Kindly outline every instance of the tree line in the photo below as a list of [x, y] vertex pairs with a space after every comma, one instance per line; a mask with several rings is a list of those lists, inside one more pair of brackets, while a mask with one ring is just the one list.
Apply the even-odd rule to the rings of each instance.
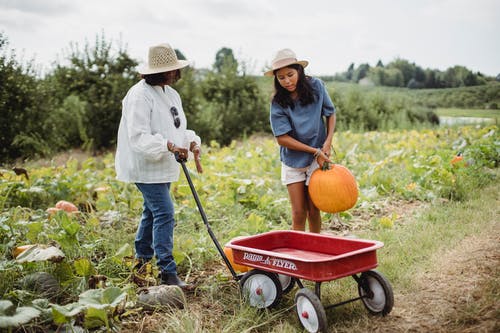
[[[121, 101], [130, 87], [141, 78], [136, 69], [138, 62], [129, 56], [125, 48], [105, 39], [104, 34], [96, 36], [94, 45], [87, 44], [81, 49], [75, 43], [71, 45], [66, 61], [55, 63], [53, 69], [42, 78], [38, 75], [34, 62], [18, 63], [14, 49], [8, 52], [8, 38], [0, 32], [0, 164], [19, 158], [47, 156], [59, 151], [79, 147], [95, 152], [114, 147], [121, 114]], [[182, 70], [182, 79], [174, 87], [181, 95], [185, 112], [189, 122], [189, 127], [196, 131], [208, 142], [213, 140], [223, 145], [243, 136], [269, 127], [267, 99], [263, 96], [255, 80], [240, 69], [231, 49], [223, 48], [217, 53], [212, 70], [200, 71], [190, 68]], [[179, 58], [186, 58], [180, 51], [176, 50]]]
[[[339, 73], [333, 76], [326, 76], [322, 79], [329, 81], [335, 81], [361, 83], [371, 85], [397, 87], [406, 87], [412, 89], [419, 89], [450, 88], [474, 86], [487, 84], [490, 80], [494, 82], [495, 78], [486, 76], [479, 72], [475, 73], [463, 66], [454, 66], [442, 71], [435, 69], [425, 69], [404, 59], [397, 58], [385, 65], [379, 60], [374, 68], [366, 62], [357, 66], [352, 62], [345, 72]], [[496, 80], [500, 81], [500, 73]]]
[[[7, 35], [0, 33], [0, 166], [19, 158], [35, 158], [74, 148], [81, 148], [93, 152], [114, 148], [121, 114], [121, 102], [128, 89], [141, 78], [135, 69], [139, 62], [128, 55], [126, 48], [122, 44], [107, 40], [103, 33], [96, 36], [93, 44], [88, 43], [82, 48], [72, 42], [64, 61], [55, 62], [53, 68], [42, 77], [37, 72], [34, 60], [21, 64], [16, 58], [15, 50], [9, 50]], [[182, 70], [182, 79], [173, 86], [181, 96], [189, 127], [197, 132], [205, 143], [228, 145], [233, 140], [244, 138], [258, 132], [270, 132], [269, 119], [269, 103], [272, 91], [272, 80], [261, 76], [252, 76], [245, 71], [246, 65], [238, 62], [230, 48], [221, 48], [215, 56], [211, 69], [198, 69], [189, 67]], [[338, 130], [375, 130], [416, 126], [418, 124], [435, 124], [437, 118], [432, 109], [424, 105], [418, 105], [403, 96], [396, 98], [384, 93], [365, 93], [355, 84], [344, 91], [329, 86], [330, 94], [339, 112]], [[176, 49], [179, 59], [185, 59], [183, 53]], [[494, 96], [498, 95], [498, 86], [492, 88]]]

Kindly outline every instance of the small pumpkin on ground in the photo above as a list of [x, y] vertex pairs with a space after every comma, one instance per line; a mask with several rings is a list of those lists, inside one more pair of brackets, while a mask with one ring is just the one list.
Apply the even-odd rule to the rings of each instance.
[[356, 204], [358, 196], [358, 188], [355, 178], [347, 168], [338, 164], [332, 164], [325, 162], [322, 167], [314, 171], [310, 179], [308, 190], [311, 199], [315, 206], [321, 211], [331, 213], [335, 213], [345, 211], [351, 208]]
[[61, 295], [62, 291], [58, 281], [54, 276], [46, 272], [36, 272], [26, 276], [20, 281], [22, 288], [33, 292], [37, 294], [42, 297], [50, 299], [54, 299], [58, 296]]
[[182, 309], [184, 308], [186, 303], [186, 299], [183, 290], [179, 286], [173, 285], [158, 285], [140, 289], [138, 292], [137, 305], [141, 306], [147, 311], [153, 311], [163, 307], [170, 307]]
[[35, 244], [31, 244], [29, 245], [23, 245], [16, 247], [12, 250], [12, 254], [14, 259], [18, 257], [20, 254], [33, 247], [37, 245]]
[[224, 248], [224, 252], [231, 264], [233, 268], [236, 272], [240, 272], [243, 273], [248, 272], [251, 268], [247, 266], [241, 265], [235, 263], [234, 260], [232, 249], [232, 248], [225, 246]]
[[78, 209], [73, 203], [63, 200], [61, 200], [56, 203], [55, 208], [61, 209], [69, 213], [78, 211]]

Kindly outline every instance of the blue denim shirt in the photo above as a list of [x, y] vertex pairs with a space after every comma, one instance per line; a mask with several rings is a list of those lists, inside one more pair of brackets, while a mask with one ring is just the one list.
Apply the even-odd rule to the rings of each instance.
[[[316, 97], [315, 102], [304, 106], [297, 101], [292, 111], [290, 107], [284, 108], [276, 103], [272, 102], [270, 108], [270, 121], [273, 133], [275, 137], [287, 134], [299, 141], [307, 145], [317, 148], [321, 148], [326, 138], [326, 128], [323, 117], [331, 116], [336, 110], [323, 82], [316, 78], [309, 78]], [[287, 166], [295, 168], [301, 168], [309, 166], [313, 160], [313, 155], [309, 153], [294, 150], [284, 147], [280, 147], [280, 159]]]

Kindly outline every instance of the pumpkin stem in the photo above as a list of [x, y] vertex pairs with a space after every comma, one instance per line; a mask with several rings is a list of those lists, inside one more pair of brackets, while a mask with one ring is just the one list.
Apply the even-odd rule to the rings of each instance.
[[[321, 168], [324, 171], [329, 170], [332, 163], [326, 162], [324, 162]], [[336, 157], [337, 155], [335, 150], [332, 146], [331, 150], [332, 152], [332, 157]]]

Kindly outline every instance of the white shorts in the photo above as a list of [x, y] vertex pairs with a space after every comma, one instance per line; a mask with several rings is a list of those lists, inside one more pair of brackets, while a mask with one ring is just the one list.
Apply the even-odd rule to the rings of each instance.
[[281, 180], [283, 185], [287, 185], [293, 183], [305, 181], [306, 187], [309, 183], [310, 178], [313, 173], [319, 166], [315, 159], [310, 166], [302, 168], [293, 168], [286, 165], [282, 162], [281, 175]]

